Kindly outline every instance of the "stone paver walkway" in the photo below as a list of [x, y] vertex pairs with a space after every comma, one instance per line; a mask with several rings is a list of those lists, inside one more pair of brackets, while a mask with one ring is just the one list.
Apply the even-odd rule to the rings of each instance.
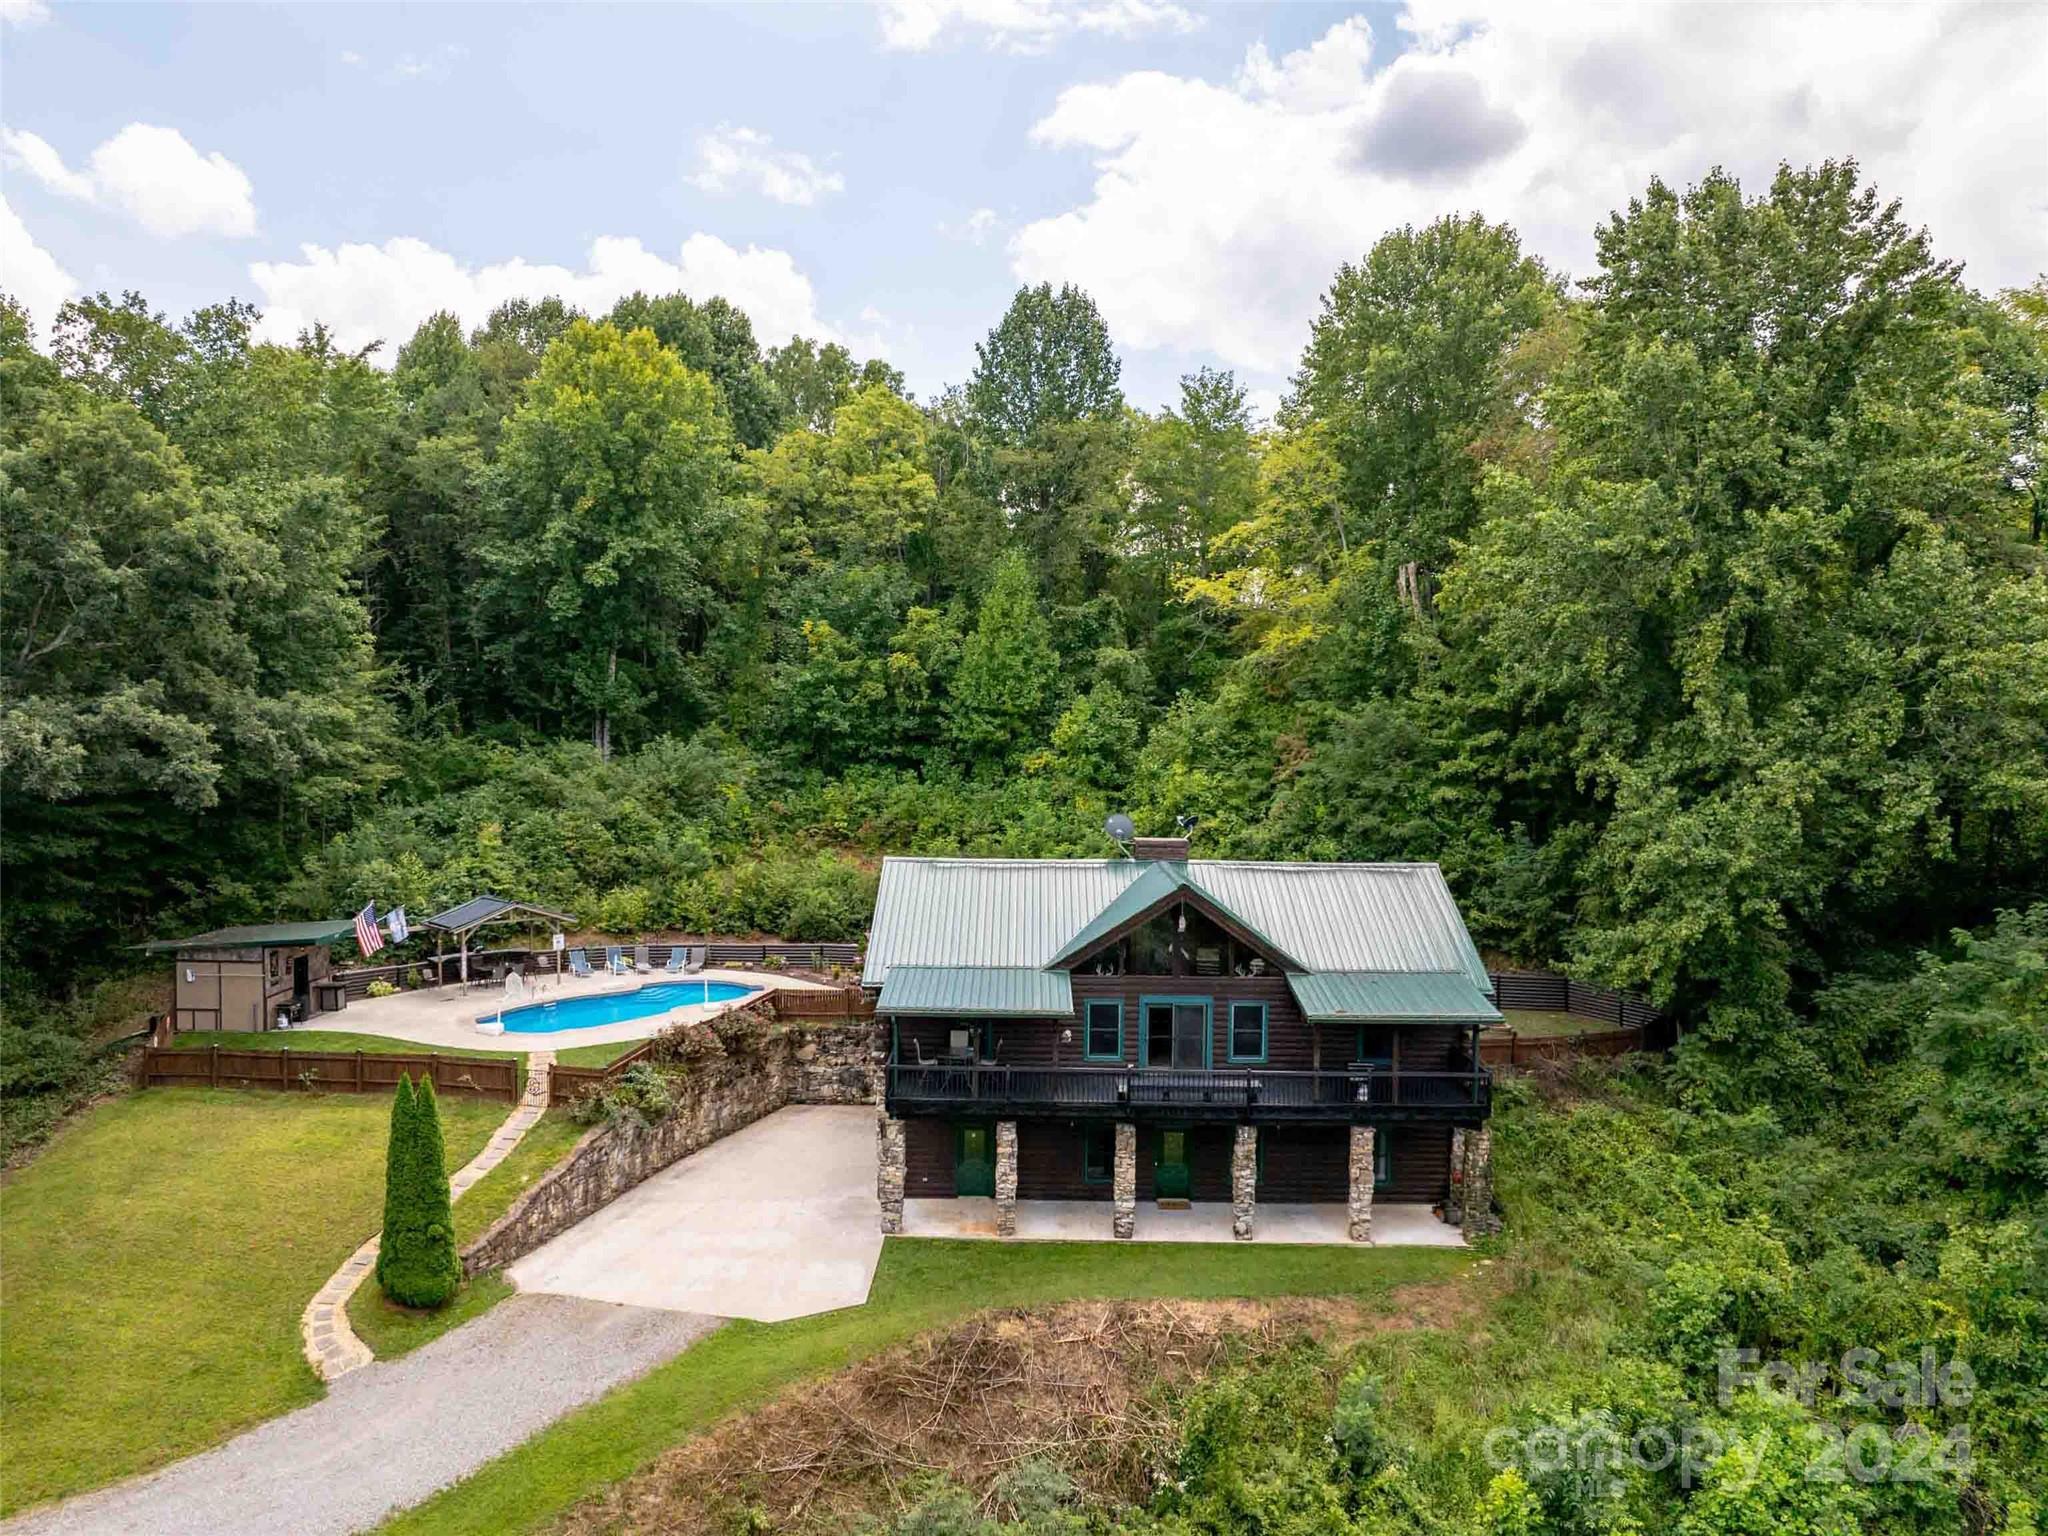
[[[332, 1382], [370, 1363], [374, 1355], [350, 1327], [346, 1309], [351, 1298], [373, 1269], [379, 1252], [380, 1234], [369, 1238], [320, 1288], [302, 1314], [302, 1337], [307, 1358], [324, 1381]], [[521, 1102], [493, 1134], [485, 1148], [450, 1178], [451, 1194], [456, 1200], [507, 1157], [547, 1108], [550, 1072], [555, 1059], [551, 1052], [534, 1052], [527, 1057], [528, 1076]]]
[[480, 1317], [396, 1361], [378, 1361], [338, 1382], [324, 1399], [252, 1429], [221, 1446], [152, 1473], [0, 1523], [0, 1536], [336, 1536], [369, 1529], [522, 1443], [565, 1414], [667, 1360], [719, 1325], [716, 1319], [674, 1311], [619, 1306], [556, 1296], [511, 1296]]

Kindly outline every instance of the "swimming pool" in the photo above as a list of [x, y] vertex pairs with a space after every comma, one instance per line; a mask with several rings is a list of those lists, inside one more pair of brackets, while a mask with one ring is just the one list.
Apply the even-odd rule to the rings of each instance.
[[[530, 1004], [502, 1011], [503, 1028], [509, 1033], [546, 1033], [616, 1023], [664, 1014], [679, 1007], [730, 1002], [756, 994], [761, 988], [720, 981], [655, 982], [632, 990]], [[493, 1013], [482, 1017], [496, 1020], [500, 1015]]]

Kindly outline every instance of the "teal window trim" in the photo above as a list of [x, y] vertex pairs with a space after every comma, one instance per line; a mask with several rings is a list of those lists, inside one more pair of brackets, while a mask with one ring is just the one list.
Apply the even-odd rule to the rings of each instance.
[[[1125, 1058], [1124, 1009], [1122, 998], [1112, 999], [1088, 999], [1083, 1003], [1082, 1012], [1083, 1034], [1083, 1059], [1087, 1061], [1122, 1062]], [[1090, 1016], [1097, 1007], [1114, 1007], [1117, 1012], [1117, 1044], [1113, 1054], [1098, 1053], [1093, 1048], [1093, 1029]]]
[[[1262, 1064], [1267, 1060], [1269, 1045], [1269, 1012], [1267, 1003], [1254, 1001], [1231, 1001], [1228, 1006], [1228, 1034], [1226, 1042], [1228, 1061], [1234, 1064]], [[1237, 1047], [1237, 1014], [1239, 1009], [1258, 1009], [1259, 1019], [1259, 1046], [1256, 1054], [1239, 1054]]]
[[1139, 1062], [1141, 1066], [1150, 1064], [1145, 1059], [1150, 1050], [1149, 1011], [1153, 1005], [1200, 1005], [1204, 1011], [1202, 1071], [1213, 1068], [1214, 1020], [1213, 998], [1206, 996], [1149, 994], [1141, 996], [1139, 1013], [1140, 1039]]
[[1385, 1027], [1385, 1025], [1360, 1023], [1355, 1029], [1353, 1059], [1354, 1064], [1371, 1064], [1391, 1071], [1393, 1063], [1393, 1057], [1390, 1050], [1388, 1054], [1373, 1056], [1366, 1055], [1366, 1034], [1369, 1029], [1377, 1029]]
[[[1084, 1124], [1083, 1131], [1082, 1183], [1088, 1186], [1106, 1186], [1114, 1183], [1115, 1131], [1113, 1124]], [[1099, 1168], [1091, 1162], [1091, 1149], [1098, 1135], [1105, 1139], [1104, 1156]]]

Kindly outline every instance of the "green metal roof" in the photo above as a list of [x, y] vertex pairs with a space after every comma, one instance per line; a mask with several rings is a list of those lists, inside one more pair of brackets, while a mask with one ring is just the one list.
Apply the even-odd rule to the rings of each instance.
[[[1491, 996], [1491, 982], [1436, 864], [1296, 863], [1215, 861], [938, 859], [890, 857], [884, 861], [862, 981], [868, 987], [883, 987], [895, 966], [1044, 968], [1101, 923], [1114, 907], [1127, 916], [1159, 898], [1163, 881], [1184, 880], [1306, 970], [1319, 972], [1448, 973], [1465, 978], [1481, 996]], [[1142, 882], [1152, 895], [1131, 891]]]
[[1112, 932], [1178, 891], [1192, 892], [1248, 932], [1285, 969], [1293, 970], [1302, 968], [1253, 923], [1191, 878], [1184, 861], [1143, 861], [1145, 872], [1127, 886], [1098, 916], [1046, 963], [1055, 967], [1086, 953]]
[[964, 1017], [1053, 1017], [1070, 1015], [1074, 1010], [1068, 973], [1028, 967], [942, 967], [899, 965], [891, 970], [876, 1007], [883, 1014], [925, 1013]]
[[1306, 1018], [1317, 1023], [1429, 1019], [1451, 1022], [1499, 1022], [1503, 1016], [1467, 977], [1453, 973], [1328, 972], [1289, 975], [1288, 982]]
[[331, 920], [228, 927], [180, 939], [151, 941], [138, 947], [151, 952], [179, 951], [204, 948], [264, 948], [314, 945], [329, 942], [351, 934], [354, 930], [353, 916]]

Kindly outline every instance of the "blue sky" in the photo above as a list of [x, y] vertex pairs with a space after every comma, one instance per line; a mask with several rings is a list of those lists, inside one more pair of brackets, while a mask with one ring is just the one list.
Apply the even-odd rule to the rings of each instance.
[[594, 306], [634, 279], [721, 287], [753, 313], [765, 345], [797, 325], [891, 357], [922, 395], [965, 378], [978, 340], [1021, 280], [1077, 280], [1097, 295], [1118, 339], [1134, 403], [1164, 404], [1180, 374], [1203, 363], [1235, 367], [1266, 406], [1276, 399], [1332, 270], [1396, 224], [1472, 207], [1515, 223], [1538, 254], [1574, 272], [1589, 265], [1591, 225], [1656, 173], [1685, 181], [1717, 161], [1758, 179], [1778, 160], [1853, 154], [1987, 287], [2022, 281], [2047, 265], [2048, 118], [2031, 72], [2048, 53], [2048, 11], [2038, 6], [1899, 10], [1881, 30], [1853, 13], [1753, 6], [1487, 7], [1428, 0], [1404, 6], [1192, 6], [1168, 0], [902, 0], [882, 6], [79, 5], [0, 0], [1, 283], [23, 294], [40, 320], [77, 289], [136, 287], [173, 314], [232, 293], [261, 303], [281, 332], [317, 313], [352, 343], [403, 333], [440, 303], [471, 311], [521, 287], [567, 286]]

